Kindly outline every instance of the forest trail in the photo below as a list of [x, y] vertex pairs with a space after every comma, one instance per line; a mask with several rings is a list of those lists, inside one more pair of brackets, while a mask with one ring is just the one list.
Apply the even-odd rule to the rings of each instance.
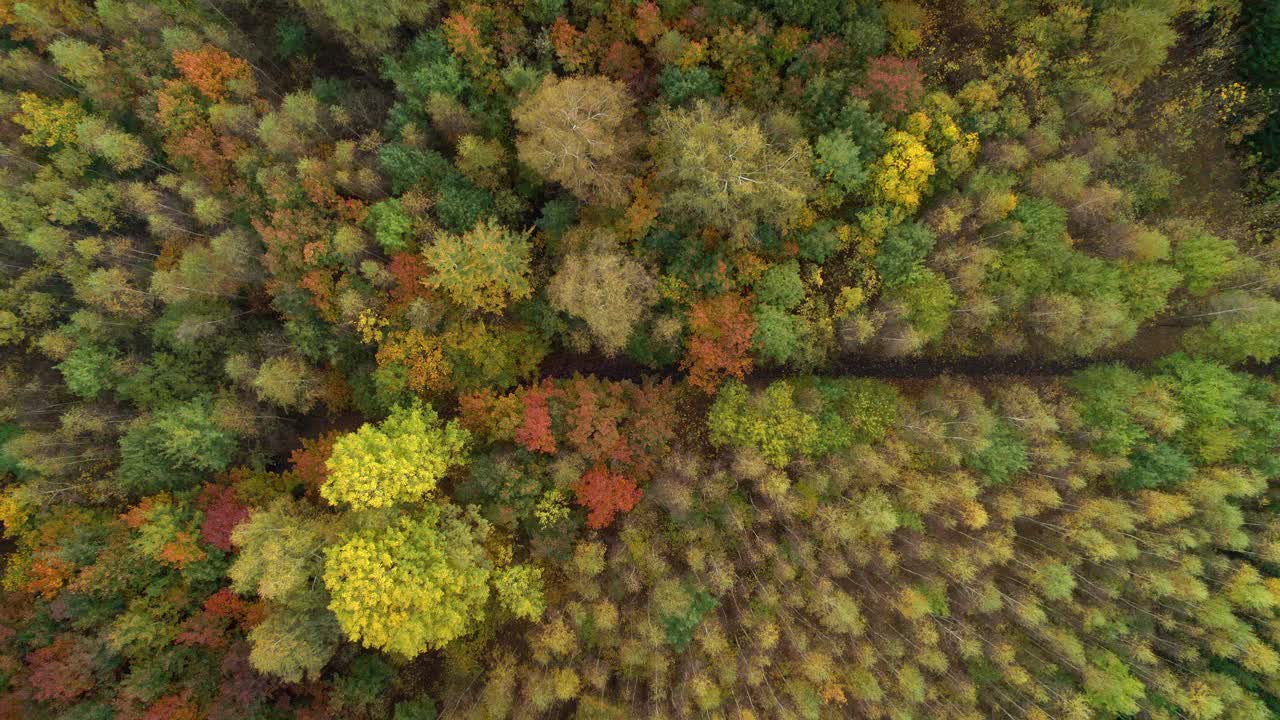
[[[824, 367], [803, 373], [779, 367], [756, 367], [746, 378], [749, 383], [764, 382], [800, 375], [897, 379], [927, 379], [943, 375], [976, 377], [991, 376], [1017, 376], [1040, 377], [1068, 375], [1095, 363], [1117, 362], [1135, 367], [1145, 365], [1180, 349], [1180, 337], [1185, 328], [1173, 325], [1153, 325], [1142, 328], [1134, 339], [1106, 353], [1083, 357], [1049, 358], [1026, 355], [984, 355], [964, 357], [918, 356], [895, 358], [860, 353], [848, 354], [835, 358]], [[562, 379], [578, 374], [612, 380], [637, 380], [647, 377], [680, 380], [687, 374], [677, 366], [653, 368], [623, 356], [609, 357], [600, 354], [559, 352], [548, 355], [540, 365], [539, 378]], [[1261, 371], [1261, 367], [1245, 366], [1246, 371]]]

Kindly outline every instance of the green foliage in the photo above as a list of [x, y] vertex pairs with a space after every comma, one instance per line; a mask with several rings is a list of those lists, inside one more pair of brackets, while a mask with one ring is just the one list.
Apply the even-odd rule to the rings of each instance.
[[909, 283], [924, 272], [923, 262], [936, 242], [936, 238], [928, 228], [917, 223], [906, 223], [892, 228], [881, 243], [875, 256], [874, 263], [884, 285], [891, 288]]
[[668, 66], [663, 69], [658, 78], [659, 85], [663, 97], [669, 106], [682, 106], [693, 100], [698, 100], [714, 98], [721, 94], [721, 83], [708, 67], [700, 66], [684, 68], [676, 66]]
[[805, 289], [801, 277], [798, 263], [792, 261], [775, 265], [766, 270], [754, 284], [755, 298], [758, 303], [770, 305], [782, 310], [791, 310], [804, 299]]
[[1201, 232], [1194, 232], [1180, 239], [1174, 246], [1174, 265], [1182, 273], [1186, 289], [1194, 295], [1203, 295], [1216, 287], [1220, 280], [1238, 270], [1240, 263], [1239, 253], [1232, 242]]
[[679, 614], [667, 615], [662, 618], [666, 641], [679, 652], [685, 651], [692, 640], [696, 629], [704, 617], [719, 606], [719, 600], [701, 588], [697, 588], [688, 592], [689, 601], [684, 612]]
[[1194, 473], [1194, 467], [1189, 459], [1175, 447], [1167, 443], [1156, 443], [1140, 448], [1129, 456], [1130, 467], [1116, 477], [1116, 482], [1126, 490], [1155, 489], [1166, 487], [1173, 487], [1188, 479]]
[[215, 423], [212, 400], [206, 396], [161, 408], [151, 417], [135, 424], [120, 440], [121, 459], [117, 477], [122, 488], [130, 493], [140, 495], [164, 490], [190, 487], [205, 473], [226, 470], [237, 451], [236, 437]]
[[784, 466], [796, 456], [808, 454], [816, 437], [817, 421], [796, 406], [792, 386], [784, 381], [773, 383], [760, 395], [752, 397], [746, 387], [739, 382], [732, 381], [722, 386], [708, 415], [707, 422], [711, 442], [718, 446], [726, 445], [756, 449], [765, 460], [776, 466]]
[[996, 424], [988, 437], [986, 446], [970, 455], [967, 460], [970, 467], [992, 485], [1004, 485], [1028, 469], [1030, 465], [1025, 444], [1010, 422], [1001, 421]]
[[869, 177], [862, 156], [862, 150], [850, 132], [837, 132], [825, 134], [819, 137], [815, 144], [815, 170], [819, 177], [830, 183], [844, 195], [858, 193]]
[[114, 366], [118, 359], [117, 354], [109, 348], [103, 348], [90, 345], [78, 345], [57, 368], [62, 374], [67, 388], [73, 393], [86, 400], [96, 399], [102, 392], [112, 388], [115, 381], [115, 371]]
[[[1271, 718], [1279, 714], [1280, 390], [1266, 365], [1280, 354], [1275, 262], [1277, 3], [1228, 0], [948, 3], [907, 0], [634, 0], [183, 2], [0, 1], [0, 113], [8, 137], [0, 170], [0, 520], [5, 536], [0, 619], [0, 716], [39, 720], [377, 718], [629, 717], [714, 718]], [[653, 367], [666, 379], [631, 383]]]
[[777, 306], [765, 304], [760, 306], [753, 312], [756, 328], [754, 339], [760, 353], [765, 359], [780, 364], [786, 363], [796, 352], [800, 329], [798, 319]]
[[1094, 448], [1100, 452], [1126, 456], [1134, 445], [1147, 437], [1147, 433], [1131, 414], [1136, 399], [1143, 390], [1142, 378], [1136, 373], [1120, 365], [1096, 365], [1077, 373], [1069, 383], [1076, 395], [1076, 407], [1081, 416], [1082, 424], [1090, 434]]
[[499, 312], [511, 302], [528, 297], [532, 292], [528, 279], [530, 256], [529, 233], [516, 233], [503, 228], [490, 218], [478, 223], [463, 235], [444, 234], [422, 252], [425, 260], [434, 271], [429, 280], [433, 286], [441, 289], [457, 304], [468, 309], [485, 312]]
[[400, 702], [395, 705], [392, 720], [435, 720], [438, 716], [435, 703], [431, 698], [425, 696], [418, 699]]
[[378, 242], [386, 252], [393, 253], [408, 250], [411, 242], [414, 224], [412, 218], [406, 212], [398, 199], [392, 198], [370, 206], [368, 222]]

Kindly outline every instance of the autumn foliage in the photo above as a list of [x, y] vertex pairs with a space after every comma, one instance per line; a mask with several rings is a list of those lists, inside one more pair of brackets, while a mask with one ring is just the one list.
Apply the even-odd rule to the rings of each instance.
[[630, 511], [640, 500], [642, 493], [633, 481], [620, 474], [610, 471], [606, 466], [595, 466], [584, 474], [574, 486], [577, 503], [588, 509], [587, 526], [593, 529], [602, 529], [609, 526], [618, 514]]
[[703, 301], [693, 307], [689, 315], [690, 337], [682, 366], [689, 371], [689, 383], [707, 392], [713, 392], [725, 377], [743, 378], [753, 367], [750, 351], [756, 325], [748, 309], [748, 301], [739, 295], [728, 294]]

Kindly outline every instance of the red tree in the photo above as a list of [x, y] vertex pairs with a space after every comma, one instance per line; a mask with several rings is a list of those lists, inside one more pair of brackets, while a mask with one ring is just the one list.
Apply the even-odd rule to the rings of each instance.
[[924, 96], [924, 76], [916, 60], [906, 60], [890, 55], [871, 59], [863, 85], [854, 91], [856, 95], [870, 99], [887, 114], [896, 114], [906, 111]]
[[78, 635], [63, 634], [57, 636], [51, 644], [28, 655], [26, 660], [30, 670], [28, 683], [34, 700], [58, 703], [69, 702], [94, 688], [92, 653], [88, 640]]
[[641, 491], [632, 480], [611, 471], [605, 465], [598, 465], [585, 473], [573, 487], [577, 503], [588, 509], [587, 526], [594, 529], [601, 529], [610, 525], [618, 513], [628, 512], [638, 503], [642, 495]]
[[233, 548], [230, 538], [233, 528], [248, 518], [249, 509], [239, 501], [234, 488], [229, 486], [206, 484], [197, 503], [205, 514], [200, 533], [202, 541], [225, 552], [231, 552]]
[[524, 410], [522, 422], [515, 434], [515, 441], [532, 452], [551, 454], [556, 453], [556, 444], [552, 429], [551, 418], [548, 401], [552, 386], [548, 383], [541, 387], [532, 387], [525, 391], [523, 398]]

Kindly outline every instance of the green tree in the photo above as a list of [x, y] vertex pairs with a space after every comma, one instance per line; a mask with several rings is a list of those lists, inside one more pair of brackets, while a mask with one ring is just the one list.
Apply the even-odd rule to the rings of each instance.
[[1153, 73], [1164, 61], [1170, 48], [1178, 38], [1170, 23], [1169, 12], [1155, 7], [1144, 7], [1141, 3], [1124, 7], [1112, 7], [1102, 12], [1098, 17], [1092, 36], [1092, 41], [1097, 53], [1097, 64], [1111, 86], [1118, 91], [1126, 94], [1132, 91]]
[[260, 400], [271, 403], [287, 410], [305, 413], [311, 410], [320, 395], [320, 379], [316, 371], [301, 359], [291, 355], [282, 355], [269, 358], [262, 363], [253, 380], [253, 388]]
[[172, 404], [159, 409], [149, 418], [140, 419], [120, 440], [121, 462], [116, 476], [124, 489], [135, 494], [147, 494], [163, 490], [190, 487], [206, 473], [226, 470], [237, 451], [236, 436], [216, 423], [212, 397], [203, 396], [185, 402]]
[[357, 0], [297, 0], [297, 4], [316, 19], [319, 25], [332, 27], [341, 40], [359, 54], [369, 56], [386, 50], [393, 46], [400, 25], [414, 25], [422, 23], [434, 10], [437, 3], [433, 0], [372, 0], [368, 2]]
[[796, 406], [792, 386], [784, 381], [772, 383], [760, 396], [752, 397], [746, 387], [737, 381], [730, 381], [721, 388], [708, 415], [707, 425], [712, 443], [717, 446], [728, 445], [755, 449], [769, 462], [776, 466], [785, 466], [794, 456], [808, 454], [817, 438], [818, 422]]
[[329, 599], [319, 581], [323, 571], [323, 549], [334, 540], [338, 528], [332, 521], [309, 511], [302, 505], [280, 497], [267, 508], [255, 511], [232, 531], [231, 539], [239, 552], [228, 571], [233, 589], [242, 594], [255, 594], [266, 603], [266, 616], [248, 633], [251, 646], [250, 661], [257, 670], [294, 682], [318, 677], [338, 647], [340, 633], [334, 616], [326, 607]]

